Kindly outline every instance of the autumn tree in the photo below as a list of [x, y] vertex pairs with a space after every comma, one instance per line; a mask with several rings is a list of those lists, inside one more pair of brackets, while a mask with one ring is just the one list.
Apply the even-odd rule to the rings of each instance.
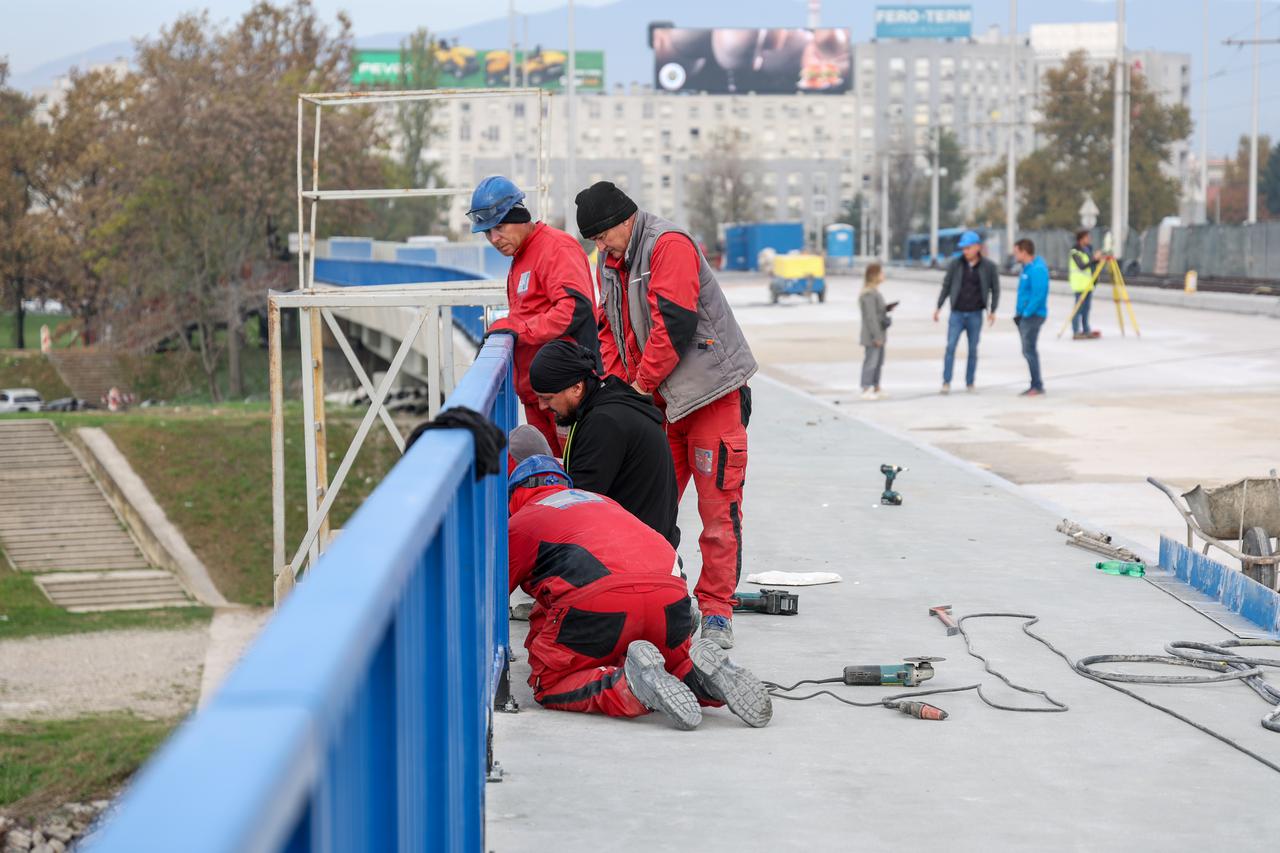
[[0, 59], [0, 282], [7, 304], [12, 306], [14, 317], [14, 348], [26, 347], [24, 331], [24, 301], [33, 297], [41, 276], [40, 264], [43, 256], [38, 226], [38, 176], [48, 134], [34, 119], [34, 101], [7, 85], [8, 64]]
[[79, 321], [82, 340], [87, 344], [98, 343], [109, 324], [103, 314], [113, 305], [119, 305], [126, 316], [131, 316], [129, 289], [135, 282], [133, 261], [129, 256], [121, 230], [134, 180], [127, 163], [138, 143], [129, 115], [139, 91], [136, 77], [107, 68], [81, 74], [73, 74], [66, 95], [50, 112], [50, 130], [37, 183], [41, 204], [38, 229], [45, 246], [45, 273], [51, 295], [59, 299]]
[[[1111, 207], [1114, 78], [1115, 64], [1108, 68], [1088, 64], [1084, 51], [1076, 51], [1059, 67], [1045, 73], [1041, 120], [1035, 126], [1041, 142], [1035, 151], [1017, 164], [1018, 224], [1028, 228], [1073, 228], [1078, 226], [1078, 210], [1087, 192], [1103, 212], [1103, 223]], [[1180, 188], [1177, 178], [1163, 171], [1173, 144], [1188, 137], [1192, 125], [1185, 105], [1164, 105], [1136, 68], [1130, 75], [1130, 118], [1129, 222], [1133, 228], [1144, 229], [1177, 212]], [[995, 197], [1003, 199], [1005, 170], [1003, 162], [984, 171], [978, 178], [978, 187]], [[982, 208], [993, 219], [994, 204]]]
[[[1250, 138], [1241, 135], [1235, 158], [1226, 162], [1218, 203], [1214, 212], [1216, 221], [1235, 224], [1244, 223], [1248, 216], [1248, 198], [1250, 155]], [[1268, 219], [1277, 213], [1277, 207], [1272, 206], [1268, 189], [1267, 178], [1272, 172], [1276, 173], [1276, 179], [1280, 181], [1280, 166], [1270, 144], [1270, 137], [1260, 134], [1258, 148], [1258, 217], [1260, 221]], [[1280, 190], [1272, 190], [1276, 195], [1280, 195]], [[1280, 196], [1274, 200], [1280, 204]]]
[[720, 226], [730, 223], [751, 221], [755, 218], [758, 204], [755, 188], [748, 179], [749, 165], [744, 155], [745, 141], [743, 131], [736, 129], [723, 129], [715, 132], [708, 141], [703, 157], [689, 174], [687, 207], [691, 232], [707, 246], [718, 245]]
[[[155, 298], [167, 298], [174, 307], [175, 333], [194, 328], [199, 357], [212, 399], [222, 399], [217, 376], [224, 353], [228, 367], [228, 394], [241, 395], [240, 354], [242, 317], [263, 302], [268, 286], [287, 283], [290, 272], [279, 243], [296, 216], [295, 164], [298, 93], [340, 90], [348, 86], [353, 45], [350, 20], [339, 14], [336, 31], [330, 32], [307, 1], [298, 0], [286, 6], [258, 2], [229, 30], [217, 30], [205, 15], [185, 15], [152, 39], [139, 42], [136, 61], [142, 89], [132, 111], [140, 142], [129, 161], [136, 179], [129, 202], [129, 236]], [[369, 154], [379, 139], [371, 110], [349, 106], [325, 111], [321, 187], [376, 186], [382, 179], [381, 169]], [[356, 206], [332, 203], [321, 209], [326, 228], [346, 228], [362, 214]], [[311, 171], [309, 145], [303, 173]], [[189, 347], [187, 334], [175, 335]]]

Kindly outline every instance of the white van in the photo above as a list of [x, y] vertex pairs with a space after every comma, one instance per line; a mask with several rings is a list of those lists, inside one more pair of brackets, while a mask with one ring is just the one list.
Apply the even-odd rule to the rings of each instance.
[[37, 412], [43, 409], [43, 401], [40, 395], [36, 390], [29, 388], [10, 388], [8, 389], [0, 389], [0, 413], [25, 412]]

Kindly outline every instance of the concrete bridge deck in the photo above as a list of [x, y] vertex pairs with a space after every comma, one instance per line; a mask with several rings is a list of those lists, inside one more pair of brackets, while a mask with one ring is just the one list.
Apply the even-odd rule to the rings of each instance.
[[[851, 708], [824, 697], [804, 702], [775, 702], [774, 720], [766, 730], [750, 730], [724, 711], [708, 713], [695, 732], [675, 732], [657, 715], [629, 721], [543, 710], [532, 701], [523, 653], [513, 672], [521, 713], [497, 720], [495, 748], [508, 776], [488, 789], [488, 846], [494, 850], [881, 849], [1274, 850], [1280, 819], [1273, 805], [1278, 773], [1176, 720], [1075, 674], [1063, 661], [1019, 631], [1019, 619], [968, 622], [975, 646], [1017, 683], [1044, 690], [1071, 708], [1066, 713], [1012, 713], [988, 708], [971, 692], [932, 700], [952, 714], [945, 722], [919, 721], [882, 708]], [[792, 618], [739, 614], [734, 657], [764, 678], [780, 682], [838, 676], [846, 664], [896, 662], [909, 655], [943, 655], [933, 687], [980, 683], [997, 703], [1042, 708], [1045, 702], [999, 685], [927, 612], [929, 605], [952, 604], [959, 615], [983, 611], [1034, 613], [1042, 619], [1036, 628], [1072, 658], [1111, 652], [1160, 653], [1169, 640], [1225, 640], [1227, 632], [1144, 580], [1102, 574], [1086, 552], [1064, 547], [1055, 512], [977, 468], [848, 417], [831, 405], [764, 378], [756, 380], [745, 523], [744, 573], [768, 569], [836, 571], [843, 583], [800, 589], [800, 615]], [[1139, 687], [1141, 692], [1280, 763], [1280, 737], [1258, 725], [1268, 706], [1241, 684]], [[901, 508], [879, 506], [881, 462], [903, 464]], [[840, 695], [866, 701], [895, 689], [839, 687]], [[680, 522], [696, 531], [696, 510], [686, 499]], [[523, 623], [513, 623], [513, 644], [521, 651]], [[697, 548], [684, 547], [683, 556], [697, 568]]]

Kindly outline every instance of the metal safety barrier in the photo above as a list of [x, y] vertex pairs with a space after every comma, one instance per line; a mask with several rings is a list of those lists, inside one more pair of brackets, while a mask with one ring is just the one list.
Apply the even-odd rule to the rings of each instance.
[[[474, 478], [474, 442], [466, 430], [434, 430], [426, 432], [374, 491], [265, 628], [213, 699], [175, 732], [129, 786], [113, 819], [84, 847], [90, 851], [216, 853], [251, 851], [475, 851], [484, 849], [484, 790], [494, 704], [504, 699], [508, 658], [507, 521], [505, 477]], [[488, 341], [445, 405], [480, 410], [506, 432], [516, 423], [511, 336], [498, 335]]]

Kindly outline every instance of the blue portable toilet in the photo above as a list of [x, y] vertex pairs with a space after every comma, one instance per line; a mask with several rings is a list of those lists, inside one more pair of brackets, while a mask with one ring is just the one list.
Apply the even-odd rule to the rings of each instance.
[[855, 231], [854, 226], [843, 223], [834, 223], [826, 227], [826, 252], [828, 263], [832, 268], [852, 269], [855, 250]]

